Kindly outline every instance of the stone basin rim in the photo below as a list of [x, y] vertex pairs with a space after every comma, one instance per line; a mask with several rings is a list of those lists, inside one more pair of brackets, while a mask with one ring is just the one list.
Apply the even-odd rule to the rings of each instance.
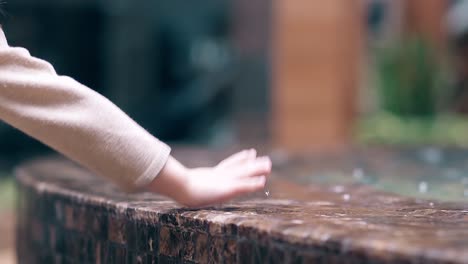
[[[172, 201], [154, 200], [159, 204], [168, 206], [159, 209], [155, 207], [151, 208], [146, 207], [142, 208], [131, 203], [136, 201], [123, 202], [103, 196], [63, 187], [53, 183], [42, 181], [30, 173], [28, 169], [31, 165], [50, 160], [52, 158], [45, 158], [28, 162], [16, 168], [15, 171], [16, 178], [19, 183], [34, 190], [40, 194], [46, 194], [54, 196], [59, 196], [68, 200], [91, 206], [104, 207], [116, 214], [125, 214], [131, 217], [138, 217], [142, 220], [148, 220], [150, 215], [158, 217], [150, 221], [158, 222], [162, 215], [174, 215], [182, 219], [186, 219], [193, 218], [194, 209], [182, 208]], [[347, 241], [338, 236], [331, 235], [325, 240], [316, 237], [306, 236], [306, 237], [295, 234], [286, 235], [282, 232], [277, 231], [255, 225], [255, 221], [246, 221], [235, 225], [246, 228], [255, 233], [270, 232], [269, 236], [276, 241], [285, 242], [294, 245], [309, 248], [323, 247], [341, 251], [351, 251], [368, 256], [382, 257], [378, 252], [383, 252], [392, 255], [382, 258], [398, 259], [400, 258], [405, 259], [415, 257], [415, 248], [406, 250], [400, 247], [389, 247], [385, 248], [373, 246], [368, 243], [360, 243], [365, 241], [359, 240], [347, 245]], [[421, 248], [416, 250], [420, 258], [427, 258], [434, 261], [461, 263], [468, 263], [468, 252], [460, 255], [460, 251], [452, 251], [444, 250], [439, 253], [437, 248], [427, 249]], [[215, 225], [233, 224], [232, 222], [224, 223], [210, 219], [209, 214], [197, 219]], [[451, 202], [437, 202], [453, 206], [465, 206], [465, 203]], [[200, 213], [209, 210], [208, 213], [213, 212], [223, 212], [217, 209], [211, 208], [200, 209]], [[407, 200], [416, 200], [416, 199], [395, 195], [393, 196]], [[243, 205], [238, 203], [228, 204], [228, 206], [241, 206]], [[379, 191], [375, 191], [378, 193], [385, 193], [385, 195], [393, 195]]]

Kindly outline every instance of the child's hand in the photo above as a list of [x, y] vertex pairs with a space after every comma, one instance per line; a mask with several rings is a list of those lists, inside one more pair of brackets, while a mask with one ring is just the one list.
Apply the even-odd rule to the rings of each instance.
[[187, 169], [171, 156], [163, 170], [150, 185], [148, 189], [170, 197], [182, 204], [192, 207], [198, 207], [221, 203], [238, 196], [263, 189], [267, 178], [271, 170], [271, 160], [267, 157], [256, 158], [256, 150], [246, 150], [233, 155], [219, 163], [216, 167], [204, 168]]

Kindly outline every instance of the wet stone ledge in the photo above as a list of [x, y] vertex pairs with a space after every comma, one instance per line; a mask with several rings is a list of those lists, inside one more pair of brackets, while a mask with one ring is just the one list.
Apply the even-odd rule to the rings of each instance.
[[[315, 184], [306, 184], [287, 174], [287, 170], [279, 170], [281, 175], [273, 175], [269, 188], [270, 196], [259, 194], [221, 206], [202, 209], [186, 209], [160, 196], [147, 193], [127, 195], [119, 191], [112, 185], [64, 159], [55, 157], [38, 160], [20, 166], [16, 171], [19, 192], [17, 224], [17, 251], [19, 263], [468, 263], [468, 204], [461, 202], [440, 202], [405, 197], [377, 191], [367, 186], [352, 184], [340, 186], [340, 190]], [[195, 163], [210, 160], [218, 156], [188, 151], [181, 154], [186, 160]]]

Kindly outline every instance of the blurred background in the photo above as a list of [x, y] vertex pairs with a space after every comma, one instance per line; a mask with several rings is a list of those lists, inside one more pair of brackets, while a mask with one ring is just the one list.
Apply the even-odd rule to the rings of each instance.
[[[51, 62], [59, 73], [70, 76], [106, 96], [157, 137], [173, 145], [193, 145], [217, 148], [244, 145], [260, 146], [293, 152], [316, 151], [335, 151], [355, 145], [438, 146], [468, 147], [468, 0], [357, 0], [353, 1], [267, 0], [201, 0], [197, 1], [165, 0], [72, 1], [54, 0], [14, 0], [4, 5], [10, 18], [3, 26], [10, 45], [26, 47], [35, 56]], [[48, 148], [6, 125], [0, 123], [0, 142], [1, 208], [10, 208], [15, 196], [10, 177], [12, 168], [22, 160], [52, 152]]]

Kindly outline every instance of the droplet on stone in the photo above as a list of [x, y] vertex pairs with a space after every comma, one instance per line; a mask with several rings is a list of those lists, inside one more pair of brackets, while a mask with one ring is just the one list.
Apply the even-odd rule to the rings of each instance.
[[336, 193], [342, 193], [344, 190], [344, 186], [340, 185], [337, 185], [332, 187], [332, 191]]
[[301, 220], [292, 220], [291, 223], [296, 224], [302, 224], [305, 222]]
[[428, 189], [428, 185], [427, 182], [423, 181], [419, 183], [418, 188], [419, 192], [422, 193], [427, 193]]
[[344, 193], [343, 198], [345, 201], [349, 201], [351, 197], [350, 194], [345, 194]]
[[421, 153], [422, 159], [426, 162], [432, 164], [437, 164], [441, 162], [442, 158], [442, 153], [440, 149], [434, 148], [426, 148], [428, 149], [424, 149]]
[[364, 177], [364, 171], [360, 168], [356, 168], [353, 170], [353, 174], [352, 174], [355, 179], [358, 180], [362, 180]]

